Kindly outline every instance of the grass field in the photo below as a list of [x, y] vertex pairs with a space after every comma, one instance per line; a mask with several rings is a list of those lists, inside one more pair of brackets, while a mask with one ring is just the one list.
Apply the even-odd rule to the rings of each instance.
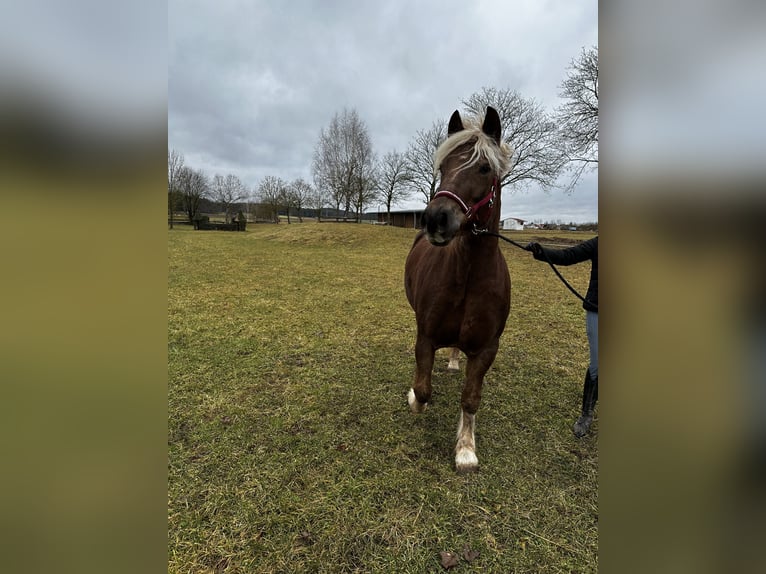
[[[502, 245], [512, 276], [512, 309], [498, 356], [486, 379], [476, 432], [479, 473], [463, 476], [455, 474], [453, 454], [462, 374], [446, 371], [446, 351], [436, 356], [433, 405], [421, 416], [410, 415], [406, 400], [414, 372], [415, 321], [403, 291], [403, 266], [415, 231], [368, 225], [306, 223], [250, 226], [246, 233], [198, 231], [180, 227], [169, 232], [169, 408], [168, 461], [169, 573], [370, 572], [441, 572], [440, 551], [463, 554], [453, 572], [595, 572], [597, 568], [598, 422], [592, 435], [578, 441], [570, 430], [579, 410], [581, 383], [588, 357], [583, 308], [546, 266], [513, 246]], [[590, 232], [509, 232], [518, 242], [537, 237], [550, 244], [588, 239]], [[560, 269], [576, 289], [585, 291], [590, 270], [587, 264]]]

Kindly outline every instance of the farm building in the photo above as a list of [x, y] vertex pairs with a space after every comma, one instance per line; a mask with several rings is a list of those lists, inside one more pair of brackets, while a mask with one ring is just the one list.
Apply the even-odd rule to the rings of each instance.
[[502, 220], [500, 225], [501, 229], [506, 230], [522, 230], [524, 227], [525, 220], [513, 217], [509, 217]]
[[[420, 229], [420, 219], [425, 209], [419, 209], [417, 210], [411, 210], [391, 211], [391, 226]], [[378, 211], [377, 214], [377, 223], [387, 223], [387, 213]]]

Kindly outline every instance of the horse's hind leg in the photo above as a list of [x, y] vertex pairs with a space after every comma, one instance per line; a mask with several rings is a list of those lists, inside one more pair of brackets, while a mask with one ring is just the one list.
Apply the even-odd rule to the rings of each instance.
[[460, 371], [459, 364], [459, 356], [460, 350], [456, 347], [450, 348], [450, 354], [447, 369], [451, 371]]
[[476, 455], [475, 436], [476, 413], [479, 407], [484, 376], [494, 360], [498, 347], [497, 341], [492, 347], [481, 352], [477, 355], [468, 357], [466, 369], [466, 376], [461, 399], [461, 414], [458, 427], [455, 462], [457, 472], [471, 472], [478, 469], [478, 459]]
[[431, 343], [423, 337], [418, 334], [415, 347], [416, 361], [416, 371], [414, 383], [408, 394], [408, 403], [413, 413], [423, 413], [432, 394], [431, 375], [434, 361], [435, 349]]

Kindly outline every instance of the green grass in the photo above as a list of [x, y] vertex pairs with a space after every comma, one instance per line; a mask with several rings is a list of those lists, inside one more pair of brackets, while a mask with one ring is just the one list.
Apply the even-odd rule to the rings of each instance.
[[[169, 573], [319, 572], [440, 572], [439, 551], [461, 552], [466, 546], [480, 554], [472, 563], [462, 560], [456, 572], [595, 572], [597, 568], [597, 433], [578, 441], [569, 430], [579, 410], [582, 377], [588, 362], [583, 309], [545, 264], [512, 246], [502, 245], [512, 275], [512, 309], [498, 356], [486, 379], [476, 434], [480, 472], [465, 476], [455, 474], [453, 457], [462, 375], [446, 371], [446, 352], [440, 351], [435, 368], [433, 403], [423, 416], [411, 415], [405, 400], [414, 372], [415, 323], [403, 291], [403, 267], [414, 231], [368, 225], [306, 223], [302, 225], [251, 225], [246, 233], [201, 232], [180, 228], [169, 231]], [[584, 240], [591, 233], [509, 232], [519, 242], [535, 237]], [[585, 292], [589, 271], [588, 264], [561, 269], [572, 285]]]

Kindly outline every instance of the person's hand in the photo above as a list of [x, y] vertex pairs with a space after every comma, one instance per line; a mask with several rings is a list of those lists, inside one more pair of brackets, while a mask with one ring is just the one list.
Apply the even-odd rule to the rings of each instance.
[[529, 242], [525, 247], [526, 251], [531, 251], [534, 255], [539, 256], [541, 256], [543, 252], [543, 249], [541, 245], [537, 242]]

